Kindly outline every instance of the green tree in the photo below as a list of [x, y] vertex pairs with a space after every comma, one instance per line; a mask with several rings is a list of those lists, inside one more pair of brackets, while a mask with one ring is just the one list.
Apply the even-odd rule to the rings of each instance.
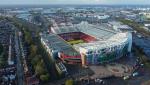
[[30, 48], [30, 56], [32, 57], [36, 56], [37, 52], [37, 46], [35, 45], [31, 45]]
[[30, 32], [26, 30], [24, 30], [25, 36], [25, 41], [29, 44], [33, 44], [33, 42], [32, 37]]
[[38, 61], [38, 63], [35, 67], [35, 72], [37, 75], [41, 75], [45, 73], [46, 71], [45, 67], [44, 69], [44, 63], [42, 59], [39, 63]]
[[4, 67], [6, 64], [6, 60], [3, 55], [0, 55], [0, 68]]
[[73, 85], [73, 80], [71, 79], [67, 80], [66, 79], [65, 85]]
[[0, 56], [3, 51], [3, 47], [1, 43], [0, 46]]
[[35, 68], [35, 73], [38, 75], [40, 75], [44, 73], [45, 71], [38, 63]]
[[39, 63], [37, 62], [40, 62], [41, 58], [41, 55], [37, 55], [31, 60], [31, 64], [34, 66], [35, 66]]
[[48, 73], [47, 73], [43, 75], [40, 75], [40, 79], [45, 82], [49, 81], [50, 78]]

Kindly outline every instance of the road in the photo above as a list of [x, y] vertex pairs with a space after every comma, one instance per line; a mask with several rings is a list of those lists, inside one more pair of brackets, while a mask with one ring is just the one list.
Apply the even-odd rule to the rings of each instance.
[[16, 85], [24, 85], [24, 80], [23, 77], [24, 79], [23, 67], [20, 59], [21, 57], [20, 44], [20, 42], [18, 34], [18, 30], [15, 30], [15, 46], [16, 56], [17, 60], [16, 58], [17, 62], [17, 74], [18, 84]]

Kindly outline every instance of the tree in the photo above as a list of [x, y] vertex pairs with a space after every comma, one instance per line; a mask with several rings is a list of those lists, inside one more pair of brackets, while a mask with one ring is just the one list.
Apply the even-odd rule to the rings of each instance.
[[67, 80], [66, 79], [65, 85], [73, 85], [73, 80], [71, 79]]
[[34, 66], [35, 66], [39, 63], [37, 62], [40, 62], [41, 58], [41, 55], [37, 55], [31, 60], [31, 64]]
[[31, 45], [30, 48], [30, 56], [32, 57], [36, 56], [37, 50], [37, 46], [35, 45]]
[[44, 63], [42, 59], [40, 62], [39, 61], [35, 67], [35, 72], [37, 75], [41, 75], [45, 73], [46, 73], [46, 69], [44, 67]]
[[40, 75], [40, 79], [45, 82], [47, 82], [50, 78], [48, 73], [47, 73], [43, 75]]
[[44, 73], [45, 71], [38, 63], [35, 68], [35, 73], [38, 75], [40, 75]]
[[0, 56], [3, 51], [3, 47], [1, 43], [0, 46]]
[[4, 67], [6, 64], [6, 60], [3, 55], [0, 55], [0, 68]]
[[32, 36], [31, 36], [30, 32], [25, 29], [24, 31], [25, 35], [25, 41], [29, 44], [33, 44]]

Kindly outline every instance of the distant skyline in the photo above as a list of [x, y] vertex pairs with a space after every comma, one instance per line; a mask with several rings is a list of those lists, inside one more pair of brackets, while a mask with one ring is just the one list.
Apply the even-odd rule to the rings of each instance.
[[113, 4], [120, 5], [150, 5], [150, 0], [0, 0], [0, 5], [17, 5], [15, 4], [20, 5], [36, 5], [40, 4], [38, 5], [51, 4], [95, 4], [110, 5], [115, 5]]

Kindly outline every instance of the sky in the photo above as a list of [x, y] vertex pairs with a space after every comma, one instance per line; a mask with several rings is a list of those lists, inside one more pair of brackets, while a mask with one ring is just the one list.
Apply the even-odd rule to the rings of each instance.
[[114, 4], [120, 4], [118, 5], [123, 4], [127, 5], [130, 4], [136, 4], [134, 5], [139, 4], [149, 4], [150, 6], [150, 0], [0, 0], [0, 5], [6, 5], [13, 4], [11, 5], [16, 4], [21, 4], [19, 5], [26, 4], [111, 4], [109, 5]]

